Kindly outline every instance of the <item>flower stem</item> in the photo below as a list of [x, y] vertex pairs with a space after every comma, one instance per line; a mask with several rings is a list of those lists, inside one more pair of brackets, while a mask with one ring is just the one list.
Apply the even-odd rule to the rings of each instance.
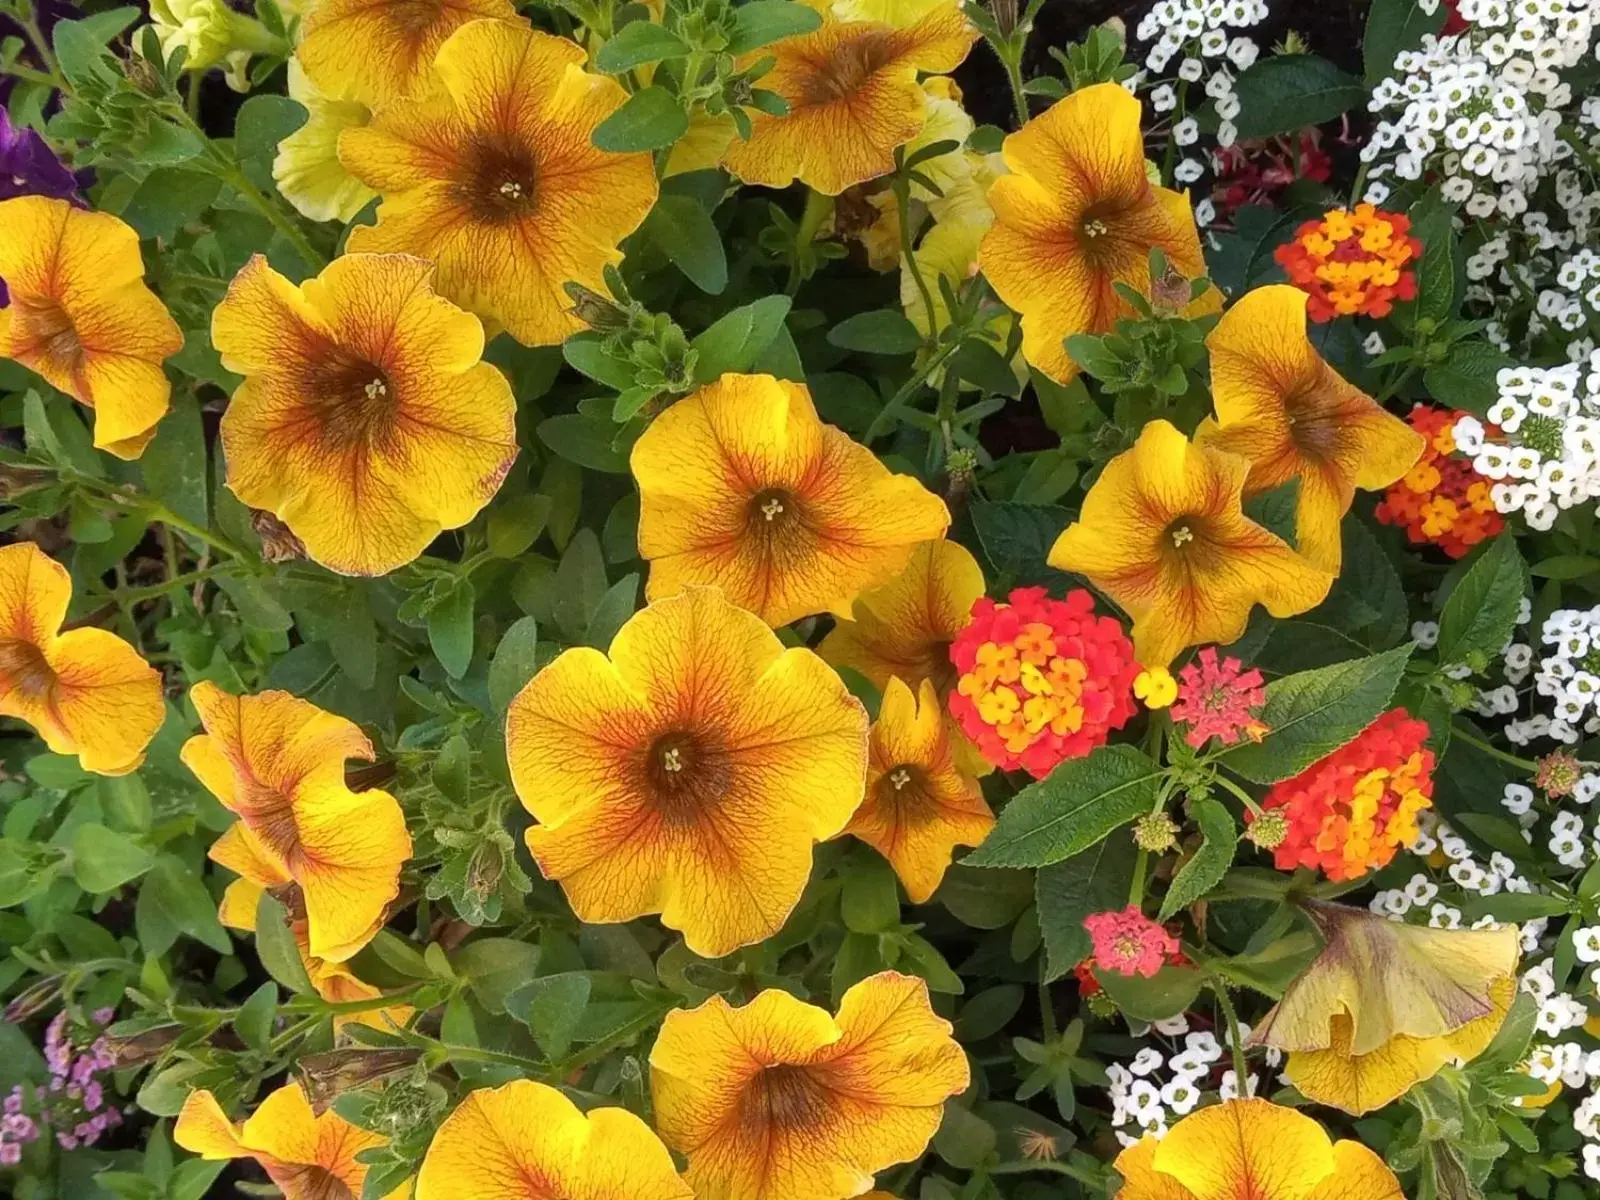
[[1236, 796], [1255, 817], [1260, 817], [1263, 811], [1258, 802], [1248, 795], [1241, 787], [1225, 776], [1219, 773], [1214, 776], [1215, 781]]
[[927, 323], [927, 338], [932, 339], [937, 335], [937, 323], [933, 295], [917, 261], [913, 245], [913, 235], [910, 223], [910, 183], [900, 179], [894, 186], [902, 256], [904, 267], [910, 274], [922, 300]]
[[907, 401], [954, 351], [959, 343], [951, 342], [934, 353], [890, 399], [874, 419], [862, 437], [862, 442], [869, 445], [876, 437], [880, 436], [891, 420], [896, 417]]
[[1538, 770], [1538, 763], [1512, 755], [1468, 733], [1459, 725], [1451, 723], [1451, 737], [1459, 739], [1479, 750], [1508, 764], [1531, 773]]
[[814, 243], [822, 226], [834, 211], [835, 201], [834, 197], [812, 190], [808, 190], [805, 205], [796, 232], [796, 240], [785, 291], [788, 296], [793, 297], [810, 274], [805, 268], [810, 248]]
[[1227, 1022], [1237, 1089], [1241, 1098], [1248, 1097], [1247, 1075], [1239, 1021], [1231, 999], [1227, 993], [1226, 984], [1213, 974], [1209, 976], [1209, 983]]

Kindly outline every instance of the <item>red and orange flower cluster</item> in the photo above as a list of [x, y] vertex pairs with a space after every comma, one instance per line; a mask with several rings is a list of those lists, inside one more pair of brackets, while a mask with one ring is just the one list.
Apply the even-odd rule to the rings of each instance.
[[1411, 266], [1421, 258], [1423, 244], [1408, 233], [1411, 224], [1405, 215], [1378, 210], [1370, 203], [1361, 203], [1353, 211], [1330, 210], [1320, 219], [1303, 223], [1293, 239], [1276, 250], [1275, 257], [1293, 283], [1309, 295], [1307, 312], [1313, 321], [1326, 322], [1338, 316], [1363, 315], [1380, 318], [1388, 315], [1395, 300], [1410, 300], [1416, 296], [1416, 278]]
[[1425, 745], [1429, 726], [1398, 708], [1387, 711], [1353, 740], [1292, 777], [1273, 786], [1262, 803], [1267, 812], [1280, 811], [1287, 827], [1283, 841], [1275, 847], [1275, 865], [1284, 871], [1303, 866], [1321, 869], [1329, 880], [1350, 880], [1389, 863], [1398, 849], [1416, 840], [1418, 813], [1432, 805], [1434, 755]]
[[1491, 482], [1476, 472], [1469, 459], [1457, 454], [1452, 429], [1463, 412], [1417, 403], [1409, 416], [1409, 424], [1426, 438], [1423, 456], [1403, 477], [1388, 488], [1374, 513], [1381, 523], [1402, 527], [1413, 544], [1433, 543], [1455, 559], [1464, 556], [1473, 546], [1500, 533], [1505, 525], [1490, 496]]
[[1041, 779], [1060, 761], [1089, 753], [1136, 712], [1131, 686], [1139, 671], [1131, 642], [1116, 619], [1096, 614], [1092, 594], [1079, 588], [1061, 600], [1049, 600], [1043, 587], [1015, 589], [1005, 604], [983, 597], [974, 604], [972, 621], [955, 640], [949, 654], [961, 676], [948, 702], [953, 716], [987, 760], [1005, 769], [1022, 768]]

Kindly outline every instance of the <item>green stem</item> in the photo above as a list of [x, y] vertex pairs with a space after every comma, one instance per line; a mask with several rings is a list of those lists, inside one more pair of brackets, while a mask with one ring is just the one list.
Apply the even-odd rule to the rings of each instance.
[[59, 77], [35, 69], [20, 63], [13, 63], [0, 69], [0, 72], [28, 82], [39, 84], [59, 90], [65, 90], [64, 81]]
[[1219, 773], [1214, 776], [1215, 781], [1236, 796], [1255, 817], [1260, 817], [1263, 811], [1258, 803], [1251, 797], [1238, 785], [1223, 775]]
[[1227, 1024], [1238, 1093], [1241, 1098], [1247, 1097], [1247, 1073], [1238, 1018], [1231, 999], [1228, 995], [1225, 983], [1213, 975], [1209, 975], [1209, 983], [1223, 1013]]
[[554, 1085], [559, 1085], [576, 1072], [604, 1058], [614, 1050], [631, 1041], [641, 1033], [657, 1024], [670, 1011], [678, 1006], [675, 1004], [669, 1007], [650, 1012], [629, 1022], [608, 1038], [562, 1060], [558, 1063], [551, 1065], [545, 1077], [546, 1081]]
[[1461, 726], [1451, 723], [1451, 737], [1459, 739], [1479, 750], [1509, 764], [1531, 773], [1538, 771], [1538, 763], [1515, 756], [1503, 751], [1467, 732]]
[[1396, 395], [1399, 391], [1412, 377], [1418, 370], [1415, 362], [1411, 362], [1388, 384], [1382, 388], [1375, 398], [1381, 403]]
[[953, 342], [934, 353], [890, 399], [869, 426], [862, 438], [863, 444], [869, 444], [882, 433], [891, 420], [896, 417], [907, 401], [954, 351], [958, 343]]
[[1048, 1043], [1056, 1038], [1058, 1029], [1048, 983], [1042, 978], [1045, 967], [1044, 959], [1040, 959], [1041, 977], [1038, 987], [1038, 994], [1043, 1040]]
[[927, 322], [927, 338], [931, 340], [937, 336], [938, 331], [933, 296], [915, 256], [913, 244], [913, 233], [910, 223], [910, 185], [908, 181], [897, 181], [893, 189], [896, 201], [902, 257], [905, 267], [911, 275], [923, 303]]
[[162, 597], [169, 593], [209, 579], [232, 570], [232, 564], [220, 564], [173, 577], [164, 583], [134, 588], [116, 588], [110, 597], [120, 604], [134, 604]]
[[15, 17], [17, 23], [22, 27], [40, 60], [46, 68], [47, 77], [53, 86], [64, 92], [68, 90], [66, 81], [62, 74], [52, 49], [37, 19], [36, 13], [31, 13], [27, 18]]
[[1129, 893], [1129, 906], [1142, 907], [1150, 854], [1146, 851], [1140, 850], [1137, 857]]
[[1029, 1159], [1002, 1163], [984, 1168], [990, 1176], [1016, 1175], [1039, 1172], [1059, 1175], [1074, 1179], [1085, 1186], [1099, 1190], [1105, 1186], [1105, 1181], [1095, 1174], [1069, 1162], [1046, 1159]]
[[835, 201], [834, 197], [812, 190], [808, 190], [805, 205], [796, 230], [796, 242], [785, 291], [786, 296], [794, 296], [811, 272], [806, 269], [809, 264], [809, 250], [822, 226], [834, 211]]
[[1019, 129], [1031, 119], [1026, 94], [1024, 90], [1021, 68], [1023, 44], [1003, 47], [999, 44], [992, 43], [994, 50], [1007, 76]]

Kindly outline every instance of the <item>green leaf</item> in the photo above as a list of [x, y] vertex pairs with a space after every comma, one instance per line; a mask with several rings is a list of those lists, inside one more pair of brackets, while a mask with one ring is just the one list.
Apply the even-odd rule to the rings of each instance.
[[474, 643], [474, 613], [476, 597], [472, 583], [464, 577], [456, 580], [446, 594], [429, 609], [427, 617], [427, 632], [430, 645], [436, 658], [452, 678], [461, 679], [471, 662]]
[[778, 40], [811, 32], [821, 26], [821, 14], [804, 4], [796, 3], [792, 0], [751, 0], [734, 9], [734, 30], [727, 49], [728, 54], [741, 55]]
[[1366, 92], [1363, 82], [1322, 58], [1311, 54], [1264, 56], [1238, 77], [1235, 87], [1242, 108], [1236, 122], [1240, 138], [1261, 138], [1324, 123], [1365, 104]]
[[565, 1055], [590, 1000], [591, 980], [584, 972], [567, 972], [534, 979], [518, 988], [507, 1000], [508, 1012], [525, 1020], [534, 1038], [547, 1057], [555, 1061]]
[[1115, 971], [1096, 969], [1093, 973], [1108, 995], [1125, 1014], [1136, 1019], [1150, 1022], [1167, 1019], [1190, 1008], [1205, 982], [1205, 975], [1195, 968], [1166, 965], [1151, 977], [1123, 975]]
[[1233, 862], [1238, 840], [1237, 827], [1231, 814], [1221, 802], [1211, 796], [1202, 796], [1190, 801], [1190, 812], [1203, 838], [1198, 850], [1175, 874], [1160, 908], [1158, 919], [1163, 921], [1204, 896], [1220, 882]]
[[1045, 944], [1047, 962], [1046, 983], [1067, 974], [1092, 952], [1092, 941], [1081, 921], [1091, 914], [1122, 907], [1127, 900], [1138, 850], [1130, 837], [1109, 837], [1080, 854], [1038, 870], [1035, 887], [1038, 917]]
[[915, 325], [898, 309], [880, 309], [854, 315], [833, 326], [827, 333], [827, 342], [840, 348], [878, 355], [895, 355], [912, 354], [921, 346], [922, 338]]
[[600, 48], [594, 59], [595, 69], [609, 75], [621, 74], [636, 67], [686, 55], [690, 49], [684, 42], [664, 27], [649, 20], [637, 20], [625, 26]]
[[1443, 399], [1451, 405], [1483, 416], [1498, 398], [1497, 376], [1499, 371], [1514, 365], [1514, 360], [1489, 343], [1476, 340], [1464, 340], [1451, 345], [1446, 360], [1427, 368], [1424, 374], [1424, 384], [1430, 394]]
[[586, 376], [618, 391], [626, 391], [634, 386], [634, 369], [632, 364], [608, 352], [606, 340], [599, 333], [583, 332], [568, 338], [561, 347], [562, 356], [568, 364]]
[[533, 617], [522, 617], [511, 625], [502, 637], [489, 666], [487, 684], [491, 704], [496, 714], [505, 712], [511, 701], [534, 675], [537, 665], [537, 650], [538, 646], [537, 623]]
[[488, 549], [497, 558], [516, 559], [529, 549], [546, 527], [552, 506], [551, 497], [534, 492], [522, 492], [490, 507], [487, 524]]
[[584, 644], [603, 650], [608, 647], [622, 626], [636, 609], [639, 578], [636, 573], [631, 573], [610, 586], [602, 596], [590, 615], [583, 639]]
[[661, 196], [645, 222], [645, 232], [677, 267], [701, 290], [710, 294], [720, 294], [728, 284], [728, 267], [722, 240], [709, 212], [695, 199], [686, 195], [669, 193]]
[[898, 926], [900, 918], [899, 885], [894, 871], [887, 861], [875, 853], [861, 852], [852, 856], [842, 871], [840, 902], [840, 914], [846, 928], [854, 933], [875, 934], [890, 931]]
[[277, 1012], [278, 996], [277, 984], [269, 981], [261, 984], [245, 1003], [241, 1005], [232, 1022], [233, 1027], [247, 1047], [260, 1053], [265, 1051], [270, 1040], [272, 1024]]
[[507, 996], [533, 979], [541, 956], [538, 946], [511, 938], [483, 938], [465, 944], [450, 957], [450, 964], [458, 974], [465, 978], [479, 1004], [491, 1015], [505, 1013]]
[[701, 384], [712, 382], [725, 373], [747, 371], [765, 352], [783, 326], [792, 302], [787, 296], [769, 296], [729, 312], [693, 339], [690, 344], [697, 353], [695, 381]]
[[148, 490], [182, 518], [203, 529], [209, 527], [208, 483], [209, 479], [206, 438], [199, 406], [191, 393], [184, 391], [173, 395], [171, 411], [160, 422], [155, 436], [140, 459], [140, 467]]
[[252, 96], [241, 105], [235, 120], [234, 151], [241, 167], [256, 186], [270, 192], [275, 186], [272, 176], [272, 168], [280, 143], [303, 126], [309, 117], [308, 109], [286, 96], [263, 93]]
[[1047, 557], [1056, 540], [1072, 519], [1067, 509], [1057, 506], [974, 500], [968, 508], [978, 540], [992, 569], [988, 576], [997, 586], [1012, 587], [1056, 582], [1063, 578], [1062, 574], [1047, 566]]
[[135, 910], [135, 924], [141, 944], [149, 955], [165, 954], [182, 934], [190, 936], [223, 955], [232, 952], [232, 941], [218, 920], [215, 901], [197, 876], [180, 857], [163, 853], [144, 877]]
[[618, 433], [617, 425], [607, 418], [583, 413], [569, 413], [546, 418], [537, 425], [537, 433], [541, 441], [558, 456], [581, 467], [610, 474], [626, 474], [628, 470], [628, 455], [613, 445]]
[[216, 201], [222, 185], [214, 175], [195, 171], [162, 167], [150, 172], [136, 190], [122, 211], [121, 217], [144, 238], [174, 239], [182, 228], [199, 217]]
[[1476, 556], [1447, 599], [1442, 610], [1436, 651], [1439, 664], [1446, 665], [1461, 663], [1474, 655], [1490, 656], [1499, 652], [1513, 634], [1522, 599], [1527, 591], [1528, 571], [1511, 534], [1507, 533], [1493, 539]]
[[678, 100], [671, 92], [661, 86], [653, 85], [635, 93], [618, 109], [595, 129], [592, 136], [593, 145], [600, 150], [616, 153], [644, 152], [662, 149], [672, 145], [687, 131], [689, 123], [687, 114]]
[[1101, 746], [1086, 757], [1063, 762], [1045, 779], [1023, 788], [1006, 806], [985, 842], [963, 860], [966, 865], [990, 867], [1038, 867], [1053, 864], [1087, 849], [1124, 824], [1153, 808], [1164, 774], [1162, 767], [1136, 748], [1126, 745]]
[[124, 6], [77, 20], [57, 21], [52, 32], [53, 48], [63, 75], [74, 84], [94, 81], [97, 76], [109, 78], [112, 70], [105, 63], [108, 44], [142, 16], [138, 6]]
[[255, 935], [256, 952], [263, 966], [271, 977], [294, 993], [305, 995], [316, 994], [306, 970], [284, 906], [265, 891], [258, 900]]
[[127, 836], [94, 822], [78, 826], [73, 838], [73, 865], [74, 877], [81, 888], [92, 894], [108, 893], [146, 872], [156, 860], [151, 852]]
[[1237, 774], [1258, 783], [1269, 783], [1290, 777], [1347, 742], [1373, 722], [1389, 705], [1414, 646], [1409, 642], [1390, 651], [1280, 678], [1268, 684], [1262, 718], [1270, 732], [1258, 743], [1244, 742], [1224, 750], [1217, 759]]
[[1421, 45], [1424, 35], [1437, 33], [1443, 26], [1446, 14], [1444, 4], [1434, 5], [1431, 12], [1416, 0], [1372, 0], [1366, 24], [1363, 45], [1363, 62], [1366, 85], [1373, 87], [1391, 72], [1396, 58], [1403, 51], [1415, 49]]
[[1416, 316], [1442, 322], [1454, 313], [1457, 300], [1455, 206], [1444, 200], [1437, 190], [1432, 190], [1414, 205], [1410, 212], [1412, 223], [1411, 233], [1423, 243], [1423, 255], [1417, 271], [1418, 296]]

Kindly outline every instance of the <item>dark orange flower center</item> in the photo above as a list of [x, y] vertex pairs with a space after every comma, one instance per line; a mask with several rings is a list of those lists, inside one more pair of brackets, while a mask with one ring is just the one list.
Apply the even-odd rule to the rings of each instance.
[[70, 317], [59, 305], [45, 298], [17, 296], [13, 298], [11, 309], [19, 340], [34, 345], [46, 360], [63, 370], [74, 371], [83, 365], [84, 348]]
[[406, 41], [418, 41], [446, 16], [446, 5], [437, 0], [389, 0], [375, 8]]
[[312, 376], [305, 389], [320, 418], [323, 437], [335, 450], [378, 447], [386, 443], [394, 433], [400, 398], [396, 385], [383, 368], [341, 348], [335, 348], [311, 365]]
[[1336, 457], [1342, 439], [1339, 413], [1329, 410], [1320, 402], [1319, 389], [1315, 384], [1308, 388], [1286, 395], [1284, 401], [1290, 439], [1302, 456], [1317, 461], [1330, 461]]
[[932, 806], [927, 775], [923, 767], [918, 764], [905, 763], [894, 766], [878, 780], [875, 790], [877, 803], [901, 819], [913, 819], [927, 814]]
[[283, 1192], [287, 1200], [356, 1200], [356, 1196], [341, 1180], [325, 1167], [314, 1165], [283, 1163], [275, 1162], [265, 1168], [268, 1175]]
[[1145, 194], [1131, 199], [1109, 198], [1098, 200], [1086, 208], [1079, 219], [1076, 231], [1079, 251], [1097, 270], [1114, 270], [1129, 256], [1131, 240], [1127, 235], [1128, 218], [1144, 206]]
[[490, 224], [503, 224], [530, 214], [535, 207], [537, 175], [536, 158], [532, 148], [504, 135], [493, 135], [476, 139], [466, 147], [456, 188], [456, 199], [479, 221]]
[[871, 76], [895, 58], [895, 38], [892, 30], [868, 28], [838, 46], [827, 59], [815, 64], [814, 73], [805, 80], [800, 90], [798, 105], [803, 107], [827, 104], [847, 99], [860, 90]]
[[671, 730], [656, 737], [646, 752], [643, 767], [645, 790], [652, 799], [659, 814], [669, 823], [694, 824], [726, 794], [731, 776], [731, 765], [727, 756], [714, 740], [694, 730]]
[[6, 688], [28, 699], [39, 700], [48, 697], [56, 683], [56, 675], [41, 650], [31, 642], [16, 639], [0, 640], [0, 680]]
[[786, 489], [768, 488], [757, 493], [748, 500], [746, 519], [748, 537], [769, 554], [781, 553], [783, 548], [805, 533], [807, 526], [803, 505], [800, 499]]
[[814, 1069], [803, 1066], [780, 1064], [765, 1068], [746, 1085], [739, 1109], [740, 1122], [751, 1130], [794, 1129], [814, 1128], [831, 1107], [829, 1094], [816, 1077]]
[[237, 811], [251, 833], [271, 851], [281, 858], [287, 858], [299, 843], [298, 831], [292, 800], [276, 789], [253, 779], [240, 779], [236, 796]]

